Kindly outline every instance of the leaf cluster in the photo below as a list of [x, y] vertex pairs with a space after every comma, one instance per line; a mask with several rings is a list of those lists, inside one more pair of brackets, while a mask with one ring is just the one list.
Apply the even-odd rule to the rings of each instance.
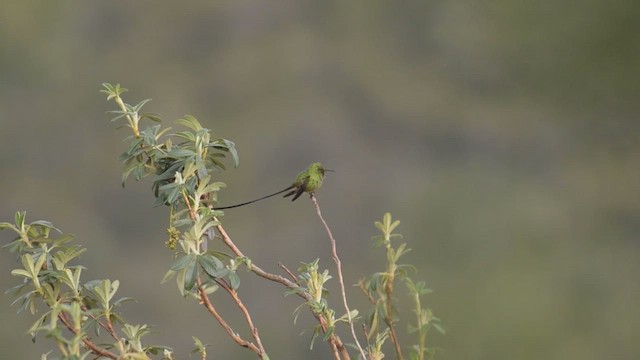
[[[103, 93], [117, 104], [112, 121], [119, 123], [133, 132], [125, 140], [130, 143], [119, 158], [123, 163], [122, 184], [131, 175], [136, 181], [152, 176], [152, 190], [156, 198], [156, 205], [166, 205], [169, 209], [168, 239], [165, 244], [174, 258], [162, 282], [175, 278], [180, 295], [197, 299], [237, 344], [251, 350], [261, 359], [269, 358], [248, 310], [237, 292], [241, 282], [237, 269], [244, 267], [262, 278], [279, 283], [290, 290], [286, 293], [299, 295], [305, 302], [294, 311], [294, 323], [302, 309], [308, 309], [319, 322], [313, 329], [311, 344], [320, 336], [329, 344], [335, 359], [351, 359], [346, 346], [357, 348], [361, 357], [371, 360], [384, 359], [384, 343], [389, 339], [394, 347], [396, 359], [405, 359], [396, 327], [400, 320], [395, 289], [397, 283], [404, 283], [413, 305], [414, 319], [407, 327], [408, 333], [415, 336], [418, 341], [410, 348], [409, 359], [420, 360], [433, 357], [435, 350], [426, 346], [426, 334], [432, 328], [444, 333], [439, 320], [422, 302], [422, 297], [431, 292], [422, 281], [414, 282], [409, 275], [416, 268], [399, 260], [410, 251], [405, 242], [396, 244], [403, 236], [394, 232], [401, 222], [392, 219], [389, 213], [375, 223], [381, 234], [373, 238], [374, 246], [385, 248], [385, 269], [359, 281], [360, 288], [373, 306], [364, 323], [367, 340], [366, 352], [360, 345], [353, 326], [359, 312], [348, 307], [343, 277], [334, 239], [313, 196], [313, 202], [331, 241], [345, 313], [340, 317], [329, 305], [326, 283], [332, 278], [328, 270], [320, 271], [319, 259], [302, 265], [297, 276], [282, 266], [292, 280], [266, 272], [252, 263], [229, 238], [219, 220], [224, 213], [214, 208], [218, 193], [226, 184], [215, 180], [215, 174], [226, 169], [223, 161], [229, 154], [237, 167], [239, 162], [234, 142], [221, 138], [213, 139], [210, 130], [203, 127], [195, 117], [188, 115], [174, 122], [185, 130], [175, 132], [162, 126], [160, 115], [141, 111], [149, 99], [133, 105], [127, 104], [121, 96], [128, 90], [119, 85], [103, 84]], [[10, 229], [16, 236], [4, 247], [17, 254], [20, 266], [10, 273], [22, 279], [22, 283], [6, 291], [14, 296], [20, 312], [27, 310], [32, 314], [43, 312], [28, 330], [33, 339], [41, 333], [54, 341], [62, 359], [106, 358], [115, 359], [149, 359], [152, 354], [165, 359], [172, 359], [172, 350], [165, 346], [144, 345], [143, 339], [151, 330], [146, 324], [128, 324], [120, 310], [122, 304], [132, 299], [116, 297], [120, 281], [104, 279], [82, 282], [81, 277], [84, 267], [72, 263], [87, 250], [72, 243], [73, 235], [63, 233], [47, 221], [26, 222], [24, 212], [16, 212], [14, 223], [0, 222], [0, 230]], [[242, 338], [216, 309], [209, 295], [220, 289], [234, 301], [244, 317], [249, 328], [252, 339]], [[356, 344], [344, 344], [337, 333], [340, 324], [347, 324]], [[208, 345], [193, 336], [197, 353], [206, 358]], [[232, 254], [214, 249], [216, 237], [231, 250]], [[146, 127], [141, 126], [144, 119], [155, 123]]]
[[444, 329], [440, 324], [440, 320], [432, 315], [432, 311], [422, 306], [421, 297], [431, 292], [423, 281], [415, 282], [410, 278], [409, 273], [416, 270], [412, 265], [399, 263], [401, 257], [410, 252], [405, 243], [401, 243], [394, 247], [392, 240], [402, 240], [402, 235], [393, 232], [401, 223], [397, 220], [393, 221], [390, 213], [386, 213], [381, 221], [377, 221], [373, 224], [381, 233], [372, 238], [375, 247], [384, 247], [386, 258], [386, 267], [384, 271], [376, 272], [371, 277], [359, 280], [359, 286], [373, 306], [367, 317], [367, 323], [368, 329], [367, 338], [375, 341], [370, 347], [370, 352], [378, 354], [384, 341], [390, 337], [395, 349], [396, 358], [403, 359], [402, 349], [395, 325], [400, 319], [395, 296], [395, 286], [396, 282], [404, 283], [408, 291], [409, 298], [412, 300], [415, 323], [407, 325], [408, 334], [416, 334], [417, 340], [416, 344], [411, 347], [409, 358], [422, 360], [427, 356], [433, 356], [434, 350], [426, 346], [426, 339], [427, 331], [432, 327], [444, 334]]
[[[327, 298], [328, 294], [328, 290], [324, 286], [326, 282], [332, 278], [328, 270], [319, 271], [319, 258], [310, 263], [303, 263], [298, 270], [298, 280], [299, 286], [287, 292], [286, 294], [298, 293], [305, 293], [309, 295], [308, 300], [297, 308], [294, 312], [294, 323], [304, 307], [308, 307], [314, 315], [323, 319], [322, 323], [317, 325], [313, 329], [313, 333], [310, 346], [312, 349], [315, 339], [323, 333], [323, 341], [328, 341], [335, 333], [337, 324], [342, 323], [347, 323], [350, 317], [345, 314], [336, 318], [334, 309], [329, 306]], [[358, 310], [351, 310], [351, 318], [354, 319], [358, 316]]]
[[175, 121], [176, 125], [186, 128], [181, 131], [171, 132], [171, 128], [163, 128], [161, 124], [152, 125], [143, 129], [139, 120], [148, 119], [158, 123], [162, 120], [158, 114], [142, 113], [142, 108], [150, 100], [144, 100], [134, 106], [124, 102], [121, 96], [125, 89], [118, 85], [104, 84], [102, 92], [106, 94], [108, 100], [114, 100], [120, 109], [111, 112], [117, 115], [111, 121], [127, 120], [123, 126], [129, 127], [133, 133], [125, 139], [131, 142], [119, 158], [125, 164], [122, 176], [123, 185], [127, 178], [132, 175], [137, 181], [148, 176], [154, 176], [152, 189], [156, 197], [156, 205], [168, 205], [172, 211], [168, 231], [170, 237], [167, 246], [175, 252], [176, 258], [166, 275], [165, 280], [175, 276], [180, 292], [185, 296], [189, 294], [196, 296], [196, 281], [201, 274], [207, 281], [204, 286], [209, 294], [217, 289], [216, 280], [224, 281], [234, 290], [241, 283], [230, 260], [226, 265], [224, 261], [234, 259], [221, 252], [207, 251], [207, 241], [214, 237], [213, 227], [220, 224], [216, 217], [222, 216], [224, 212], [213, 210], [212, 205], [217, 200], [217, 192], [225, 186], [223, 182], [212, 181], [213, 173], [227, 169], [221, 160], [230, 155], [235, 166], [239, 166], [239, 158], [233, 142], [224, 138], [212, 139], [210, 130], [203, 127], [194, 116], [188, 115]]
[[[71, 263], [87, 250], [79, 245], [70, 244], [74, 238], [72, 234], [64, 234], [48, 221], [37, 221], [26, 223], [26, 212], [16, 212], [13, 223], [4, 222], [0, 223], [0, 230], [10, 230], [15, 233], [14, 239], [4, 246], [17, 255], [21, 267], [12, 270], [11, 274], [22, 279], [21, 283], [5, 292], [14, 296], [13, 305], [19, 305], [18, 313], [28, 310], [33, 316], [42, 310], [42, 313], [28, 330], [33, 340], [41, 333], [55, 342], [62, 359], [83, 359], [99, 357], [107, 358], [148, 359], [148, 355], [162, 352], [165, 359], [171, 359], [171, 349], [165, 346], [144, 346], [141, 339], [149, 331], [147, 325], [133, 325], [128, 323], [119, 311], [120, 306], [132, 298], [115, 298], [120, 282], [106, 279], [82, 282], [81, 275], [84, 267]], [[108, 341], [104, 344], [98, 345], [96, 339]], [[117, 325], [121, 326], [119, 331], [115, 329]], [[58, 237], [51, 236], [60, 233]]]

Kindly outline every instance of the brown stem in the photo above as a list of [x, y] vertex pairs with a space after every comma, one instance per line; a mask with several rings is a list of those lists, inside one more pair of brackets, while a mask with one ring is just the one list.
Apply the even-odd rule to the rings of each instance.
[[247, 348], [254, 352], [262, 359], [264, 354], [256, 345], [244, 339], [236, 333], [233, 330], [217, 311], [214, 306], [213, 306], [204, 289], [202, 281], [200, 277], [197, 278], [198, 291], [200, 295], [201, 302], [212, 316], [214, 317], [227, 333], [239, 346]]
[[[391, 303], [391, 293], [387, 291], [386, 302], [387, 305], [385, 309], [384, 321], [387, 326], [390, 330], [391, 338], [396, 353], [396, 357], [398, 360], [402, 360], [403, 357], [398, 337], [392, 322], [391, 315], [392, 310], [390, 305]], [[359, 286], [367, 298], [372, 304], [376, 304], [377, 302], [371, 294], [365, 287], [363, 282], [361, 280]], [[367, 334], [367, 342], [368, 340], [368, 332]]]
[[329, 238], [331, 244], [333, 259], [336, 264], [338, 276], [338, 280], [340, 288], [344, 307], [346, 311], [349, 325], [351, 332], [353, 338], [361, 355], [362, 359], [366, 359], [365, 353], [357, 338], [354, 327], [353, 322], [347, 300], [346, 294], [341, 263], [337, 253], [337, 248], [336, 241], [328, 225], [322, 215], [320, 207], [314, 194], [311, 194], [311, 199], [316, 209], [318, 216], [323, 224]]
[[256, 342], [257, 346], [262, 354], [267, 354], [262, 344], [257, 327], [253, 323], [251, 316], [248, 310], [241, 300], [236, 290], [230, 287], [224, 280], [220, 279], [215, 279], [216, 283], [218, 283], [233, 299], [236, 304], [242, 312], [246, 320], [252, 334], [252, 335]]
[[286, 272], [291, 278], [295, 283], [299, 285], [298, 281], [296, 278], [296, 277], [285, 265], [280, 262], [278, 262], [278, 266]]
[[[284, 277], [267, 272], [251, 262], [250, 270], [258, 276], [263, 278], [280, 284], [291, 289], [297, 289], [299, 285]], [[336, 334], [332, 334], [328, 341], [336, 359], [337, 360], [349, 360], [350, 357], [341, 339]], [[234, 254], [239, 257], [246, 257], [239, 248], [238, 248], [221, 225], [217, 225], [216, 227], [224, 244], [231, 249]], [[328, 328], [326, 321], [322, 316], [313, 314], [314, 316], [320, 324], [324, 333], [326, 333]], [[299, 291], [295, 293], [306, 301], [310, 301], [311, 297], [308, 293]]]
[[192, 208], [187, 195], [184, 191], [182, 193], [184, 200], [189, 212], [190, 219], [194, 221], [196, 220], [196, 213], [194, 209]]
[[389, 264], [388, 274], [388, 278], [386, 282], [384, 287], [385, 295], [385, 313], [384, 320], [387, 326], [390, 330], [391, 340], [394, 346], [397, 360], [404, 360], [399, 340], [397, 334], [393, 321], [393, 298], [392, 300], [393, 292], [393, 288], [395, 277], [396, 266], [395, 264], [395, 260]]
[[371, 345], [369, 339], [368, 332], [366, 324], [363, 323], [362, 325], [362, 329], [367, 345], [368, 350], [369, 348], [368, 358], [366, 359], [372, 360], [372, 355], [370, 349], [371, 351]]
[[[294, 289], [298, 287], [297, 284], [282, 276], [266, 272], [252, 262], [250, 270], [259, 276], [264, 278], [281, 284], [289, 288]], [[239, 257], [245, 257], [241, 250], [235, 245], [222, 226], [218, 224], [217, 229], [221, 235], [222, 240], [226, 246], [230, 248], [235, 255]]]
[[392, 343], [394, 344], [396, 354], [396, 358], [399, 360], [403, 360], [403, 355], [401, 349], [399, 340], [396, 333], [395, 328], [391, 322], [386, 319], [386, 317], [385, 316], [385, 321], [390, 331]]
[[[118, 359], [118, 355], [100, 347], [93, 343], [89, 337], [84, 337], [82, 341], [94, 354], [98, 355], [112, 359]], [[74, 334], [78, 334], [76, 330], [69, 321], [64, 312], [60, 312], [58, 317], [68, 330]]]
[[[111, 319], [106, 319], [106, 323], [99, 321], [97, 317], [93, 315], [89, 315], [90, 317], [96, 321], [99, 325], [99, 326], [108, 331], [107, 332], [117, 341], [119, 341], [119, 338], [116, 333], [110, 320]], [[86, 312], [88, 309], [85, 305], [81, 305], [82, 310]]]
[[370, 302], [375, 305], [376, 303], [376, 301], [369, 291], [366, 289], [364, 284], [361, 279], [360, 283], [359, 281], [359, 286], [362, 291]]

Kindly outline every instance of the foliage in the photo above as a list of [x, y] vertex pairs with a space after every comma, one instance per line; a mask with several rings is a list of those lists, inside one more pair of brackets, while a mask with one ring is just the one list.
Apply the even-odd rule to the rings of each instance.
[[[181, 296], [196, 299], [235, 343], [254, 352], [260, 359], [269, 359], [251, 315], [237, 290], [242, 285], [238, 269], [245, 268], [262, 278], [287, 287], [286, 293], [298, 295], [304, 301], [294, 312], [294, 322], [304, 308], [319, 322], [313, 329], [311, 344], [320, 336], [329, 346], [335, 359], [351, 359], [346, 345], [359, 349], [359, 357], [371, 360], [384, 358], [384, 343], [390, 337], [398, 360], [404, 358], [395, 326], [399, 320], [394, 303], [394, 281], [399, 280], [405, 282], [414, 305], [415, 323], [409, 326], [409, 332], [417, 334], [417, 344], [411, 349], [410, 359], [423, 359], [434, 354], [433, 349], [426, 348], [426, 333], [432, 327], [444, 332], [430, 310], [422, 306], [421, 296], [431, 291], [421, 282], [413, 282], [407, 275], [414, 268], [397, 262], [408, 250], [405, 243], [393, 248], [391, 240], [402, 236], [392, 233], [400, 221], [391, 221], [391, 214], [385, 214], [383, 221], [374, 223], [383, 234], [376, 239], [376, 245], [386, 247], [387, 269], [359, 282], [360, 286], [374, 306], [367, 320], [367, 348], [360, 347], [353, 323], [358, 320], [358, 310], [349, 308], [335, 240], [321, 213], [313, 191], [311, 198], [331, 242], [345, 313], [336, 317], [338, 311], [330, 306], [327, 286], [332, 277], [328, 270], [319, 271], [319, 259], [302, 265], [296, 275], [281, 265], [288, 277], [266, 272], [252, 262], [233, 242], [222, 226], [220, 219], [225, 213], [214, 208], [218, 193], [226, 184], [214, 181], [214, 173], [225, 170], [222, 160], [229, 154], [237, 167], [239, 162], [234, 142], [221, 138], [213, 140], [210, 130], [203, 127], [195, 117], [187, 115], [175, 122], [187, 130], [175, 132], [158, 124], [142, 128], [141, 120], [162, 121], [157, 114], [141, 112], [148, 100], [144, 100], [135, 105], [126, 104], [121, 96], [127, 90], [119, 85], [103, 84], [103, 93], [118, 106], [113, 119], [131, 130], [128, 148], [119, 156], [124, 165], [122, 178], [123, 186], [130, 175], [137, 181], [152, 175], [152, 190], [156, 198], [156, 205], [169, 207], [166, 247], [173, 253], [174, 259], [164, 277], [164, 281], [174, 278]], [[47, 221], [26, 222], [24, 212], [17, 212], [13, 223], [0, 223], [0, 230], [11, 229], [17, 236], [4, 247], [17, 254], [22, 266], [11, 273], [23, 279], [22, 283], [7, 291], [16, 297], [14, 304], [20, 305], [18, 313], [28, 309], [33, 315], [43, 308], [43, 313], [27, 331], [34, 338], [41, 333], [54, 341], [62, 359], [106, 358], [113, 359], [149, 359], [153, 354], [163, 359], [173, 359], [170, 347], [145, 345], [142, 338], [150, 332], [149, 325], [128, 324], [120, 310], [121, 305], [131, 299], [115, 297], [120, 284], [118, 280], [103, 279], [81, 282], [83, 266], [72, 264], [86, 249], [71, 243], [73, 236], [62, 232]], [[219, 313], [211, 297], [226, 294], [237, 306], [246, 322], [252, 338], [244, 338], [227, 322], [226, 315]], [[349, 325], [354, 345], [343, 343], [339, 335], [339, 325]], [[206, 359], [208, 346], [194, 335], [195, 353]], [[222, 245], [229, 250], [223, 251], [214, 247]], [[387, 326], [381, 331], [381, 320]]]
[[[374, 346], [370, 353], [377, 353], [380, 347], [380, 343], [390, 337], [396, 351], [396, 358], [402, 359], [403, 355], [395, 325], [399, 320], [394, 290], [395, 281], [403, 281], [414, 306], [413, 311], [415, 315], [415, 323], [408, 326], [409, 333], [415, 333], [417, 337], [417, 344], [412, 347], [408, 358], [423, 360], [426, 356], [433, 357], [435, 350], [426, 347], [426, 339], [427, 331], [432, 327], [444, 334], [444, 328], [439, 324], [440, 320], [433, 315], [431, 310], [422, 306], [421, 297], [431, 292], [422, 281], [415, 283], [408, 275], [409, 271], [414, 270], [413, 266], [406, 264], [399, 264], [398, 260], [411, 250], [406, 247], [406, 243], [400, 243], [395, 249], [392, 245], [392, 239], [402, 239], [402, 235], [393, 232], [400, 224], [399, 220], [392, 221], [391, 213], [386, 213], [381, 222], [376, 221], [375, 226], [380, 230], [381, 234], [373, 237], [375, 247], [385, 247], [387, 266], [385, 271], [375, 273], [370, 278], [360, 280], [359, 285], [361, 289], [373, 305], [367, 320], [369, 328], [367, 339], [375, 338]], [[387, 325], [384, 330], [380, 331], [380, 321]]]
[[[44, 313], [38, 317], [28, 331], [34, 341], [39, 334], [54, 340], [63, 359], [87, 359], [97, 357], [116, 359], [149, 359], [149, 355], [162, 353], [162, 359], [173, 359], [170, 347], [143, 345], [142, 339], [149, 331], [149, 326], [129, 324], [120, 311], [120, 306], [130, 299], [125, 297], [117, 299], [115, 297], [120, 281], [105, 279], [82, 282], [81, 277], [83, 266], [70, 264], [80, 255], [87, 250], [79, 245], [70, 245], [74, 238], [72, 234], [64, 234], [48, 221], [26, 222], [26, 212], [16, 212], [13, 224], [6, 222], [0, 223], [0, 230], [12, 230], [16, 235], [13, 240], [4, 246], [12, 253], [16, 253], [22, 266], [11, 271], [12, 275], [22, 278], [22, 283], [6, 291], [15, 296], [14, 304], [19, 305], [18, 313], [27, 310], [34, 316], [44, 306]], [[107, 343], [98, 345], [97, 340], [105, 341]]]

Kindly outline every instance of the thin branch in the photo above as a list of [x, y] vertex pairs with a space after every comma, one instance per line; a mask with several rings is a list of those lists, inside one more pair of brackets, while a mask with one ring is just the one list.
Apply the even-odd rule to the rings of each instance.
[[365, 323], [362, 324], [362, 330], [367, 344], [367, 348], [369, 349], [368, 357], [369, 355], [368, 359], [372, 360], [372, 355], [370, 349], [371, 351], [371, 345], [369, 340], [367, 327]]
[[[259, 276], [264, 278], [281, 284], [287, 287], [295, 290], [298, 286], [296, 283], [282, 276], [275, 274], [269, 273], [258, 267], [255, 263], [251, 262], [250, 270]], [[226, 246], [230, 248], [235, 255], [239, 257], [246, 257], [238, 247], [233, 242], [222, 226], [223, 225], [217, 225], [216, 227], [221, 236], [222, 241], [224, 242]], [[219, 220], [216, 217], [215, 220]]]
[[[400, 344], [394, 324], [393, 317], [393, 300], [394, 284], [397, 267], [396, 265], [396, 261], [392, 256], [388, 255], [389, 262], [387, 272], [387, 278], [384, 285], [385, 307], [384, 321], [390, 330], [391, 338], [395, 351], [397, 360], [404, 360]], [[388, 254], [392, 251], [389, 238], [387, 237], [386, 245]]]
[[260, 350], [256, 345], [244, 339], [236, 333], [220, 315], [212, 304], [205, 291], [203, 287], [202, 279], [199, 276], [197, 279], [198, 290], [200, 297], [202, 303], [212, 316], [214, 317], [227, 333], [239, 346], [247, 348], [254, 352], [262, 359], [264, 354]]
[[323, 224], [331, 243], [333, 258], [334, 262], [336, 263], [339, 283], [344, 307], [346, 311], [349, 325], [351, 332], [353, 338], [361, 355], [362, 359], [366, 359], [365, 352], [360, 344], [356, 335], [350, 310], [348, 305], [345, 288], [341, 263], [337, 253], [336, 241], [328, 225], [322, 215], [320, 207], [314, 194], [312, 192], [311, 199], [315, 206], [318, 216]]
[[[391, 303], [392, 291], [386, 292], [385, 307], [385, 313], [383, 318], [385, 323], [390, 330], [391, 340], [394, 345], [397, 360], [402, 360], [403, 358], [399, 340], [397, 334], [393, 325], [392, 319], [390, 315], [392, 310], [391, 306], [389, 306]], [[364, 283], [360, 280], [359, 286], [362, 291], [370, 302], [374, 305], [378, 303], [376, 300], [366, 288]], [[367, 339], [368, 342], [368, 336]]]
[[400, 345], [400, 342], [397, 336], [397, 334], [393, 325], [390, 320], [387, 319], [387, 316], [385, 316], [385, 321], [389, 329], [390, 329], [391, 339], [395, 349], [397, 359], [400, 360], [404, 359]]
[[291, 277], [292, 281], [299, 285], [298, 281], [296, 277], [285, 265], [280, 262], [278, 262], [278, 266], [282, 269]]
[[242, 312], [245, 318], [250, 329], [252, 335], [256, 342], [257, 346], [262, 354], [266, 354], [266, 351], [262, 345], [258, 330], [254, 324], [252, 320], [251, 316], [248, 310], [241, 300], [236, 290], [230, 287], [224, 280], [220, 279], [215, 279], [215, 282], [219, 284], [233, 299], [236, 304]]
[[[89, 337], [84, 337], [82, 341], [94, 354], [98, 355], [112, 359], [118, 359], [118, 355], [100, 347], [93, 343]], [[69, 321], [64, 312], [60, 312], [58, 317], [68, 330], [74, 334], [78, 333]]]
[[[280, 284], [291, 289], [296, 289], [300, 286], [294, 282], [282, 276], [267, 272], [262, 269], [253, 262], [251, 262], [250, 270], [258, 276], [263, 278]], [[349, 360], [350, 357], [344, 345], [339, 336], [333, 334], [328, 340], [333, 353], [337, 360]], [[223, 242], [237, 257], [245, 257], [241, 250], [239, 249], [231, 239], [225, 230], [222, 225], [217, 225], [216, 228], [221, 236]], [[313, 315], [320, 324], [323, 331], [326, 334], [328, 327], [326, 320], [319, 315]], [[296, 292], [297, 295], [307, 301], [311, 301], [311, 296], [306, 292]]]
[[[384, 319], [385, 322], [388, 328], [390, 329], [391, 339], [395, 349], [396, 357], [398, 360], [402, 360], [404, 359], [401, 348], [399, 339], [398, 339], [394, 324], [393, 323], [391, 317], [390, 319], [391, 314], [385, 314]], [[387, 301], [391, 301], [388, 298]]]
[[[112, 324], [110, 320], [105, 317], [106, 323], [104, 323], [98, 319], [98, 317], [94, 315], [89, 315], [91, 318], [97, 322], [99, 326], [106, 330], [111, 336], [113, 338], [117, 341], [119, 341], [120, 340], [114, 329]], [[88, 308], [84, 305], [81, 306], [81, 307], [83, 311], [87, 312]]]
[[196, 212], [192, 207], [189, 201], [189, 199], [186, 193], [186, 192], [183, 191], [182, 193], [187, 209], [188, 207], [189, 216], [192, 221], [196, 221], [197, 218], [196, 213]]
[[359, 282], [359, 286], [362, 291], [370, 302], [374, 305], [376, 304], [376, 300], [366, 288], [364, 283], [362, 280]]

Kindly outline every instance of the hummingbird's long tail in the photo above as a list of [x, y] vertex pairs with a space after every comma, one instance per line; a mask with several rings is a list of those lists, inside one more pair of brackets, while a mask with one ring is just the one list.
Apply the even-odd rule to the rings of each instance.
[[264, 196], [254, 200], [245, 202], [242, 203], [229, 206], [219, 207], [214, 207], [214, 210], [220, 210], [234, 208], [250, 204], [265, 199], [275, 196], [292, 189], [296, 187], [295, 185], [292, 185], [282, 190], [272, 194]]

